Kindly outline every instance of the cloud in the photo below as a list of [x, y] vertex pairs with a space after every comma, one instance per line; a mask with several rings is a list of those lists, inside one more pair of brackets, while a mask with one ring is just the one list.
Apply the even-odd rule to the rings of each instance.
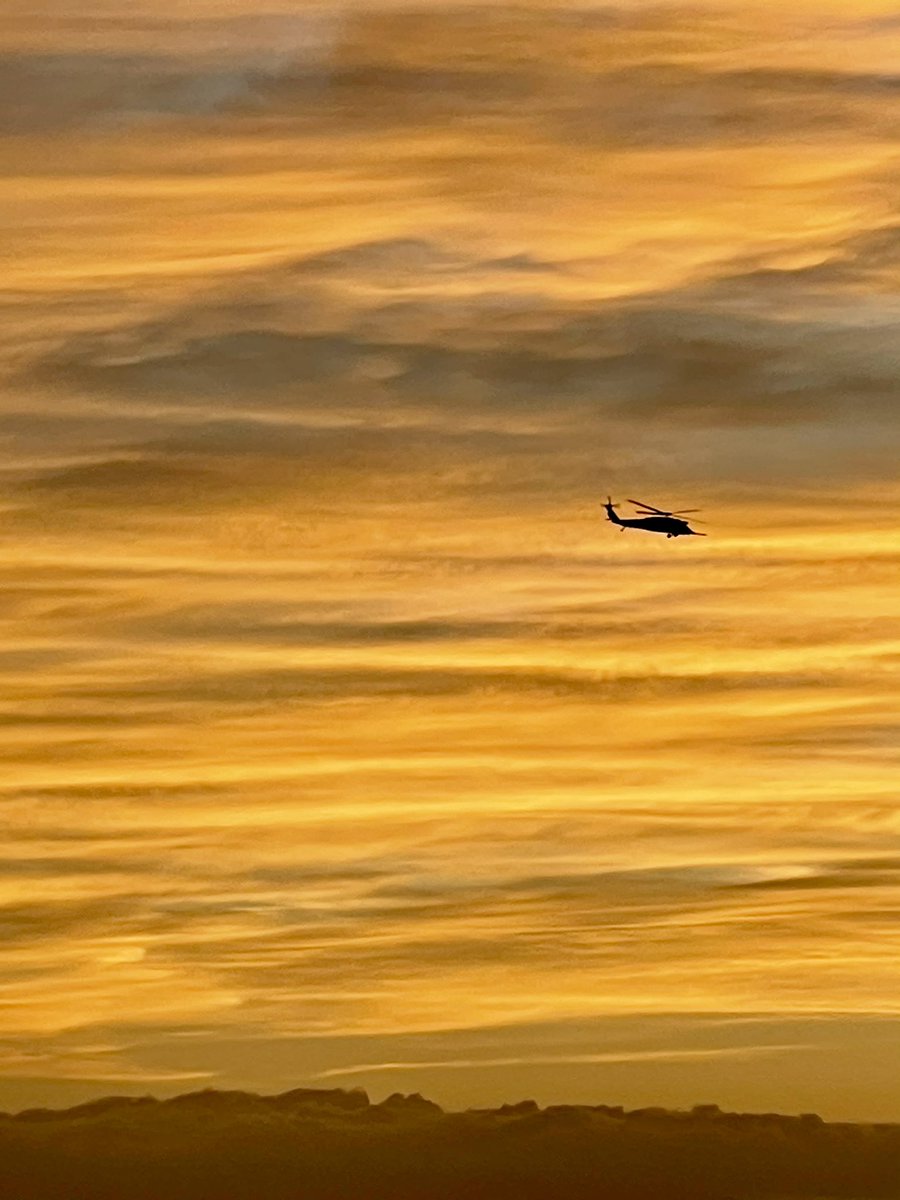
[[[303, 488], [337, 490], [353, 476], [380, 475], [451, 493], [543, 497], [581, 494], [598, 471], [597, 451], [618, 471], [658, 471], [656, 451], [678, 431], [712, 440], [683, 446], [684, 468], [696, 479], [732, 484], [789, 475], [801, 480], [820, 476], [825, 466], [833, 477], [888, 475], [897, 369], [889, 321], [861, 326], [852, 313], [803, 311], [774, 315], [766, 309], [771, 272], [751, 272], [705, 289], [692, 285], [631, 300], [572, 306], [546, 299], [511, 321], [505, 296], [490, 291], [487, 279], [503, 260], [462, 258], [428, 242], [394, 240], [353, 246], [253, 275], [253, 287], [269, 298], [268, 327], [240, 310], [246, 284], [237, 278], [231, 291], [148, 325], [78, 336], [36, 359], [19, 374], [21, 386], [97, 396], [154, 409], [162, 429], [156, 452], [281, 460], [291, 457], [306, 464]], [[334, 297], [352, 295], [357, 317], [342, 331], [303, 332], [304, 288], [325, 289]], [[411, 278], [432, 272], [437, 294], [408, 296], [398, 310], [360, 292], [360, 281], [375, 278], [401, 290], [405, 271]], [[441, 305], [456, 273], [486, 276], [481, 301], [456, 313], [449, 329]], [[722, 302], [755, 285], [757, 304]], [[834, 260], [860, 258], [862, 249], [837, 244]], [[525, 257], [524, 270], [547, 269]], [[284, 290], [292, 274], [299, 290]], [[792, 287], [807, 287], [795, 272]]]
[[801, 873], [768, 879], [753, 880], [725, 885], [734, 888], [761, 890], [792, 891], [811, 891], [841, 889], [872, 889], [887, 888], [893, 894], [900, 883], [900, 858], [871, 856], [871, 858], [845, 860], [811, 865]]
[[[219, 135], [253, 135], [273, 124], [301, 135], [324, 127], [336, 136], [365, 132], [460, 128], [477, 121], [483, 133], [515, 127], [572, 143], [635, 147], [702, 147], [848, 136], [891, 137], [897, 130], [897, 79], [893, 74], [842, 69], [730, 65], [725, 30], [702, 7], [693, 12], [689, 60], [684, 51], [684, 16], [661, 9], [654, 15], [613, 6], [601, 13], [544, 7], [538, 29], [525, 12], [494, 14], [485, 5], [461, 9], [451, 5], [395, 11], [339, 8], [238, 20], [197, 20], [164, 36], [131, 36], [128, 52], [100, 54], [86, 41], [66, 53], [10, 56], [5, 68], [16, 103], [7, 109], [14, 132], [83, 128], [104, 131], [141, 122], [204, 121]], [[545, 65], [550, 55], [558, 66], [551, 75]]]
[[330, 1069], [319, 1073], [317, 1077], [321, 1079], [387, 1072], [445, 1069], [463, 1069], [520, 1066], [617, 1064], [647, 1062], [657, 1063], [753, 1056], [760, 1054], [778, 1054], [786, 1050], [811, 1049], [816, 1047], [797, 1044], [784, 1045], [767, 1044], [758, 1046], [726, 1047], [698, 1049], [667, 1049], [624, 1052], [606, 1052], [579, 1055], [494, 1058], [372, 1063]]
[[22, 487], [22, 492], [61, 497], [67, 505], [107, 507], [118, 503], [130, 507], [179, 507], [193, 502], [202, 505], [230, 500], [246, 499], [245, 494], [222, 474], [205, 466], [195, 465], [190, 467], [161, 460], [124, 459], [87, 464], [49, 472], [31, 479]]
[[900, 75], [848, 71], [760, 68], [723, 69], [721, 63], [692, 64], [678, 61], [616, 66], [590, 77], [586, 73], [558, 102], [559, 135], [576, 141], [637, 148], [754, 146], [778, 140], [785, 142], [823, 141], [851, 136], [894, 138], [900, 122]]
[[284, 272], [298, 280], [320, 277], [331, 281], [342, 277], [357, 282], [362, 280], [391, 292], [411, 287], [418, 292], [424, 292], [428, 284], [437, 285], [450, 281], [465, 284], [472, 282], [473, 271], [477, 278], [555, 275], [562, 273], [562, 265], [525, 252], [487, 258], [473, 264], [469, 257], [450, 247], [422, 238], [387, 238], [348, 245], [293, 261], [285, 266]]
[[760, 874], [766, 876], [767, 870], [744, 864], [714, 863], [691, 864], [685, 863], [677, 866], [611, 870], [581, 874], [574, 871], [564, 875], [523, 877], [471, 885], [444, 881], [392, 883], [380, 886], [371, 894], [376, 897], [399, 899], [455, 898], [469, 896], [483, 899], [493, 894], [497, 897], [539, 895], [556, 900], [568, 897], [620, 894], [645, 901], [663, 893], [699, 892], [722, 886], [752, 886]]
[[541, 694], [587, 701], [653, 700], [679, 696], [724, 694], [734, 692], [776, 691], [839, 686], [841, 680], [821, 674], [761, 673], [751, 672], [683, 674], [607, 675], [602, 673], [464, 668], [339, 668], [323, 666], [224, 672], [197, 677], [148, 678], [123, 687], [84, 685], [64, 687], [57, 692], [62, 697], [179, 703], [231, 704], [355, 698], [384, 699], [403, 696], [430, 697], [470, 696], [480, 694]]
[[306, 98], [315, 99], [315, 84], [327, 76], [328, 61], [342, 24], [341, 16], [324, 7], [304, 13], [248, 15], [167, 23], [118, 21], [114, 18], [97, 18], [105, 36], [103, 52], [98, 52], [95, 34], [57, 15], [53, 18], [58, 50], [40, 50], [24, 45], [0, 58], [0, 76], [3, 80], [2, 132], [19, 136], [63, 133], [75, 130], [104, 134], [131, 127], [181, 121], [212, 120], [225, 114], [255, 113], [266, 105], [266, 92], [281, 71], [308, 73], [312, 87]]
[[464, 620], [438, 619], [371, 621], [340, 621], [291, 619], [288, 606], [281, 615], [277, 610], [270, 617], [245, 610], [231, 610], [214, 606], [206, 609], [195, 609], [168, 613], [134, 622], [131, 628], [144, 634], [152, 633], [170, 638], [216, 640], [224, 638], [275, 645], [316, 646], [354, 646], [454, 643], [476, 640], [500, 640], [546, 631], [546, 626], [533, 626], [510, 620]]
[[[65, 897], [56, 900], [34, 901], [0, 905], [0, 925], [4, 942], [10, 946], [37, 944], [45, 941], [57, 943], [65, 937], [111, 927], [121, 928], [132, 921], [137, 912], [133, 898], [98, 896], [84, 900]], [[53, 971], [52, 966], [48, 963], [44, 971]]]
[[59, 878], [68, 876], [115, 874], [157, 870], [159, 866], [158, 860], [140, 860], [129, 857], [121, 859], [110, 858], [99, 855], [87, 858], [79, 858], [66, 853], [54, 856], [12, 857], [0, 858], [0, 875], [7, 877], [24, 876], [45, 876]]
[[[119, 331], [108, 338], [78, 338], [38, 367], [33, 376], [40, 383], [124, 396], [160, 407], [177, 403], [201, 407], [214, 399], [220, 405], [229, 401], [239, 409], [257, 396], [287, 391], [295, 395], [305, 385], [352, 377], [364, 349], [346, 335], [309, 335], [285, 333], [275, 329], [246, 329], [181, 340], [172, 348], [141, 345], [141, 327], [133, 331], [138, 345], [128, 350], [121, 346]], [[150, 338], [157, 337], [156, 329], [149, 330]]]
[[0, 131], [9, 136], [55, 134], [77, 130], [109, 130], [119, 125], [178, 118], [207, 117], [253, 102], [255, 93], [253, 72], [208, 63], [205, 70], [165, 55], [118, 55], [83, 52], [66, 54], [6, 54], [0, 62], [8, 102], [2, 106], [4, 118]]

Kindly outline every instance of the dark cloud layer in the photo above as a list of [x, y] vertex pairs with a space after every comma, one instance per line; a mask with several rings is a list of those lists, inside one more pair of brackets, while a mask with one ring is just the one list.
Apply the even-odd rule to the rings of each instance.
[[615, 676], [594, 675], [583, 672], [554, 672], [447, 669], [346, 669], [319, 667], [221, 673], [198, 680], [192, 677], [139, 681], [123, 687], [62, 689], [61, 696], [120, 702], [151, 701], [222, 704], [361, 698], [417, 697], [461, 697], [480, 694], [544, 694], [564, 698], [602, 701], [770, 690], [840, 687], [840, 680], [815, 674], [758, 673]]
[[[171, 349], [140, 349], [141, 329], [134, 330], [135, 345], [126, 357], [116, 349], [121, 333], [106, 347], [102, 339], [80, 340], [33, 367], [30, 379], [160, 405], [160, 401], [202, 407], [212, 398], [240, 409], [265, 397], [270, 404], [345, 421], [393, 398], [395, 411], [463, 416], [477, 409], [485, 420], [519, 414], [545, 418], [549, 425], [628, 415], [632, 405], [638, 418], [654, 415], [698, 427], [776, 425], [842, 419], [848, 395], [853, 397], [857, 418], [888, 418], [890, 392], [897, 378], [889, 326], [866, 329], [828, 317], [784, 320], [758, 313], [722, 310], [720, 294], [703, 307], [691, 289], [618, 305], [607, 303], [591, 311], [540, 310], [520, 329], [506, 327], [500, 304], [472, 314], [470, 325], [429, 344], [337, 334], [328, 336], [258, 329], [192, 338]], [[426, 325], [436, 319], [425, 299], [418, 311], [404, 311], [400, 321]], [[337, 388], [330, 405], [318, 389]], [[477, 334], [479, 349], [461, 344]]]
[[[613, 5], [603, 12], [581, 10], [576, 25], [568, 8], [503, 9], [486, 5], [402, 12], [346, 13], [329, 21], [299, 14], [266, 45], [252, 35], [242, 52], [226, 21], [197, 32], [198, 46], [139, 53], [98, 53], [95, 45], [81, 52], [8, 54], [3, 71], [11, 103], [6, 107], [6, 133], [58, 133], [77, 128], [110, 133], [126, 126], [192, 121], [238, 136], [287, 126], [297, 135], [326, 129], [334, 136], [390, 130], [446, 129], [476, 122], [483, 133], [513, 128], [582, 143], [645, 148], [766, 144], [776, 138], [807, 141], [845, 137], [894, 138], [900, 121], [898, 76], [888, 71], [755, 65], [727, 67], [718, 58], [723, 32], [708, 43], [709, 14], [698, 8], [683, 20], [695, 30], [693, 43], [663, 14], [654, 32], [652, 15]], [[759, 30], [735, 25], [732, 45], [752, 53]], [[551, 54], [559, 69], [547, 70]]]
[[[662, 443], [678, 436], [692, 473], [716, 485], [770, 480], [775, 472], [808, 481], [826, 471], [836, 480], [864, 476], [889, 479], [896, 447], [894, 405], [897, 370], [890, 322], [861, 325], [850, 309], [775, 316], [766, 311], [767, 292], [776, 274], [798, 303], [826, 281], [862, 280], [877, 262], [884, 271], [894, 231], [887, 229], [836, 244], [822, 266], [792, 272], [761, 270], [699, 290], [694, 286], [627, 301], [563, 308], [540, 301], [511, 323], [500, 300], [489, 298], [448, 327], [432, 297], [408, 300], [394, 316], [376, 298], [351, 328], [311, 334], [298, 327], [317, 290], [338, 297], [353, 291], [362, 260], [390, 287], [397, 287], [396, 270], [493, 272], [500, 260], [469, 263], [421, 243], [392, 242], [365, 244], [292, 265], [293, 291], [285, 292], [282, 270], [251, 281], [272, 295], [274, 325], [222, 330], [238, 315], [242, 285], [238, 280], [224, 310], [198, 298], [196, 308], [154, 324], [74, 339], [31, 364], [20, 376], [21, 385], [154, 407], [161, 440], [120, 446], [127, 456], [48, 472], [31, 486], [81, 504], [102, 505], [133, 492], [144, 504], [207, 505], [264, 499], [272, 489], [335, 497], [355, 481], [380, 476], [412, 500], [437, 490], [447, 496], [582, 495], [604, 461], [645, 471]], [[733, 302], [754, 281], [758, 303]], [[208, 327], [201, 336], [177, 332], [198, 324]], [[362, 328], [374, 316], [380, 332]]]

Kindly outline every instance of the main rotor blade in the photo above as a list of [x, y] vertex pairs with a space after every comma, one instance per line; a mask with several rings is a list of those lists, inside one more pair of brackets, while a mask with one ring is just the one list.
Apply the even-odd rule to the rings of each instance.
[[649, 504], [632, 499], [627, 501], [639, 508], [644, 509], [659, 515], [671, 515], [665, 510], [661, 510]]
[[[695, 513], [703, 510], [681, 510], [676, 512], [672, 512], [661, 510], [637, 510], [638, 517], [647, 517], [659, 515], [665, 517], [673, 517], [678, 519], [690, 513]], [[693, 519], [695, 524], [700, 523], [700, 524], [707, 523], [707, 521], [695, 518]]]

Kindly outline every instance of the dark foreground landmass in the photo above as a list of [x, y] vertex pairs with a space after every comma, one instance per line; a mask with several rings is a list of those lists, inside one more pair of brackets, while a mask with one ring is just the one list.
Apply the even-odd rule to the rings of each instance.
[[0, 1117], [0, 1195], [5, 1200], [577, 1200], [738, 1200], [745, 1198], [900, 1198], [900, 1125], [827, 1124], [816, 1116], [728, 1113], [707, 1105], [686, 1113], [651, 1108], [627, 1112], [618, 1107], [554, 1106], [542, 1109], [532, 1102], [451, 1114], [419, 1096], [396, 1095], [374, 1106], [362, 1091], [299, 1089], [272, 1097], [240, 1092], [201, 1091], [167, 1100], [113, 1097], [62, 1111], [38, 1109]]

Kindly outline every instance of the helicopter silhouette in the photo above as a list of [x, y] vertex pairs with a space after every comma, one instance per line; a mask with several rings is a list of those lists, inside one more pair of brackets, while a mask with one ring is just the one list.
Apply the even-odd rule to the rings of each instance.
[[684, 515], [701, 511], [697, 509], [674, 511], [662, 510], [648, 504], [631, 499], [627, 501], [639, 510], [639, 517], [635, 519], [622, 519], [616, 512], [610, 496], [605, 504], [608, 520], [619, 526], [621, 530], [632, 528], [665, 534], [667, 538], [691, 535], [696, 536], [708, 536], [690, 528], [688, 522], [680, 518]]

